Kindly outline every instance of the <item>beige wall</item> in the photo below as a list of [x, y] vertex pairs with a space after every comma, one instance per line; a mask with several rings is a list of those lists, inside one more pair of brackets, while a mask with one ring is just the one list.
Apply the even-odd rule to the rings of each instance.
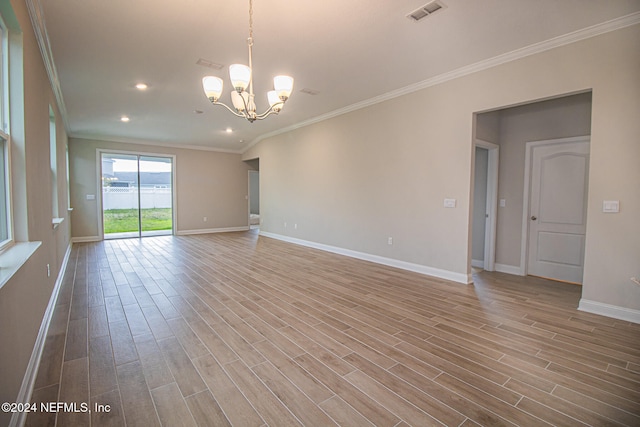
[[[408, 95], [264, 140], [245, 153], [244, 158], [259, 158], [261, 175], [261, 211], [264, 231], [410, 262], [462, 274], [469, 273], [470, 233], [471, 167], [474, 113], [575, 93], [593, 90], [593, 106], [589, 200], [583, 298], [606, 304], [640, 310], [640, 287], [630, 282], [629, 277], [639, 274], [640, 244], [640, 191], [639, 145], [640, 123], [636, 115], [640, 108], [640, 56], [636, 53], [640, 40], [640, 26], [636, 25], [554, 49], [463, 77]], [[601, 213], [602, 200], [621, 200], [622, 211], [618, 214]], [[456, 209], [443, 209], [444, 197], [457, 198]], [[298, 224], [298, 229], [284, 228], [284, 222]], [[394, 246], [387, 245], [387, 236], [394, 236]]]
[[[54, 98], [33, 32], [25, 4], [20, 0], [10, 1], [22, 31], [22, 58], [13, 52], [11, 56], [12, 68], [22, 64], [24, 71], [24, 106], [20, 105], [20, 95], [12, 91], [11, 125], [13, 158], [12, 168], [16, 233], [18, 240], [41, 241], [42, 244], [26, 263], [0, 290], [0, 387], [0, 401], [13, 402], [18, 394], [44, 314], [69, 243], [70, 223], [67, 211], [67, 196], [65, 155], [67, 139], [59, 113], [56, 108], [56, 117], [59, 215], [65, 219], [56, 230], [52, 226], [52, 186], [49, 155], [49, 105], [55, 106]], [[0, 425], [7, 425], [11, 414], [0, 413]], [[47, 263], [51, 269], [51, 276], [47, 277]]]
[[[439, 120], [445, 116], [443, 110], [455, 111], [456, 100], [450, 98], [445, 88], [433, 95], [438, 99], [429, 105], [424, 105], [418, 93], [361, 110], [262, 142], [246, 156], [258, 155], [260, 159], [261, 187], [261, 215], [265, 231], [319, 243], [466, 274], [466, 267], [462, 269], [455, 267], [466, 263], [466, 254], [455, 250], [455, 245], [448, 245], [447, 241], [467, 242], [466, 229], [435, 226], [453, 221], [465, 221], [468, 214], [468, 184], [470, 180], [470, 152], [463, 147], [445, 143], [440, 144], [443, 128], [430, 126], [425, 120], [414, 120], [413, 116], [396, 117], [394, 109], [414, 109]], [[471, 130], [471, 119], [465, 125], [453, 129], [454, 138], [463, 139]], [[444, 197], [457, 198], [457, 209], [442, 209]], [[453, 180], [432, 182], [432, 177], [448, 175], [453, 170]], [[387, 245], [388, 236], [393, 238], [393, 245]]]
[[476, 115], [476, 124], [475, 135], [477, 139], [496, 144], [499, 140], [500, 120], [500, 110], [483, 113]]
[[[175, 186], [176, 204], [175, 208], [177, 219], [176, 233], [184, 233], [225, 228], [243, 227], [248, 225], [248, 165], [242, 161], [239, 154], [145, 145], [87, 140], [70, 138], [71, 203], [74, 209], [72, 215], [72, 238], [85, 239], [97, 238], [102, 234], [98, 224], [99, 212], [100, 184], [98, 180], [97, 161], [96, 153], [98, 149], [104, 150], [134, 152], [176, 156], [175, 169]], [[96, 195], [96, 200], [85, 200], [88, 194]]]

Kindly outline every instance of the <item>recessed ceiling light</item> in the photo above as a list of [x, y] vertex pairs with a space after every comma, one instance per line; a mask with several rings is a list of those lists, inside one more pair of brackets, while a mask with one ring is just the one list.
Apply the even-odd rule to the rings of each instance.
[[131, 119], [127, 116], [123, 116], [119, 119], [123, 122], [129, 122], [130, 120]]
[[140, 90], [146, 90], [148, 87], [148, 85], [144, 83], [137, 83], [135, 87]]
[[232, 133], [233, 131], [233, 129], [229, 127], [230, 128], [226, 128], [226, 133]]

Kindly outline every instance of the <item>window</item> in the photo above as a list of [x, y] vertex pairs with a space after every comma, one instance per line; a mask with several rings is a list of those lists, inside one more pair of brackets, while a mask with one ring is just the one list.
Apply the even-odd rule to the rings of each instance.
[[0, 249], [4, 248], [7, 244], [11, 242], [10, 217], [10, 210], [8, 194], [9, 194], [8, 175], [8, 162], [7, 160], [9, 156], [8, 141], [4, 135], [0, 135]]
[[49, 119], [50, 141], [50, 159], [52, 191], [52, 218], [59, 218], [57, 175], [57, 146], [56, 123], [55, 114], [52, 107], [49, 105]]
[[0, 15], [0, 251], [11, 245], [12, 241], [12, 229], [10, 195], [10, 170], [9, 166], [10, 154], [10, 146], [8, 110], [8, 32], [4, 22]]
[[8, 108], [8, 35], [7, 28], [0, 14], [0, 99], [0, 129], [6, 134], [8, 134], [8, 123], [9, 121], [7, 116]]
[[65, 147], [66, 177], [67, 202], [67, 210], [70, 211], [72, 210], [71, 205], [70, 178], [70, 171], [69, 167], [70, 163], [69, 158], [69, 148], [68, 143]]

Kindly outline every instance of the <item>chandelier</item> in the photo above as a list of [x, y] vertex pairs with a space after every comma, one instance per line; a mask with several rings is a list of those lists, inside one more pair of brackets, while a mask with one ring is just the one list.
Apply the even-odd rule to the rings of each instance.
[[256, 111], [255, 96], [253, 90], [252, 65], [253, 30], [253, 1], [249, 0], [249, 36], [247, 40], [249, 59], [249, 65], [233, 64], [229, 66], [229, 76], [234, 89], [231, 93], [232, 108], [219, 101], [223, 88], [223, 79], [213, 76], [207, 76], [202, 79], [203, 89], [211, 104], [223, 106], [236, 116], [246, 119], [250, 122], [264, 119], [270, 115], [279, 113], [292, 92], [294, 78], [282, 75], [274, 77], [274, 90], [267, 92], [267, 99], [270, 107], [260, 115]]

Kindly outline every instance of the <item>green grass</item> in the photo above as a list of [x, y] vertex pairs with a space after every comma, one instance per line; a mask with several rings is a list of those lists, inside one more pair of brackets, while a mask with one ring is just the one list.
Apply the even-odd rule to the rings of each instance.
[[[138, 232], [138, 211], [135, 209], [113, 209], [104, 211], [104, 234], [131, 232]], [[172, 230], [172, 208], [155, 208], [153, 209], [141, 209], [142, 225], [142, 231]]]

